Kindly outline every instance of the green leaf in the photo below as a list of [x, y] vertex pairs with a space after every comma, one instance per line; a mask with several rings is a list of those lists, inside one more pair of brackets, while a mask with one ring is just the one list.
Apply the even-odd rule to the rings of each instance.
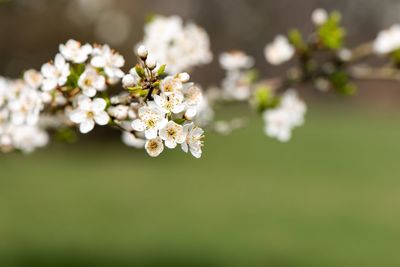
[[399, 64], [400, 62], [400, 49], [398, 49], [394, 51], [389, 55], [392, 60], [397, 64]]
[[164, 65], [161, 65], [157, 72], [157, 75], [160, 76], [165, 74], [166, 64], [162, 64]]
[[354, 84], [349, 81], [349, 75], [344, 71], [339, 70], [334, 72], [330, 75], [329, 79], [331, 83], [337, 92], [338, 92], [345, 95], [352, 95], [356, 93], [357, 89], [357, 88]]
[[270, 87], [266, 85], [260, 85], [256, 90], [254, 94], [254, 100], [253, 102], [256, 108], [259, 112], [263, 112], [267, 109], [273, 108], [279, 105], [279, 98], [275, 96], [274, 95]]
[[245, 74], [246, 80], [248, 83], [252, 83], [256, 82], [259, 76], [259, 74], [257, 70], [253, 69], [248, 71]]
[[336, 50], [340, 49], [343, 45], [343, 43], [345, 35], [345, 31], [340, 25], [341, 20], [341, 16], [339, 12], [335, 11], [330, 14], [329, 17], [325, 23], [318, 28], [317, 33], [321, 42], [322, 45], [327, 48], [331, 49]]
[[151, 85], [155, 88], [159, 88], [160, 84], [160, 81], [157, 81], [155, 82]]
[[289, 41], [296, 49], [301, 50], [306, 50], [307, 48], [307, 47], [306, 43], [305, 43], [301, 33], [298, 29], [293, 29], [289, 31], [288, 35], [288, 39]]
[[73, 89], [77, 87], [78, 87], [78, 81], [85, 69], [85, 65], [83, 64], [72, 64], [70, 67], [70, 74], [67, 78], [66, 87], [67, 85], [68, 89]]
[[184, 118], [177, 118], [173, 119], [174, 122], [181, 125], [186, 121]]
[[146, 24], [149, 23], [153, 22], [154, 20], [157, 16], [158, 15], [154, 13], [150, 13], [148, 14], [147, 14], [145, 18], [145, 22]]
[[138, 75], [143, 79], [147, 78], [146, 77], [146, 75], [144, 70], [138, 63], [135, 67], [135, 69]]
[[135, 92], [142, 90], [142, 88], [139, 84], [138, 86], [130, 87], [127, 88], [128, 91]]

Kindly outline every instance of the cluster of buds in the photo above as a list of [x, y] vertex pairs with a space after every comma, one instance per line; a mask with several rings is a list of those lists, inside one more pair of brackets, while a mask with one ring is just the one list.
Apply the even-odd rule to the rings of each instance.
[[195, 125], [194, 121], [203, 98], [201, 89], [193, 83], [189, 82], [190, 78], [189, 74], [185, 72], [170, 76], [165, 73], [166, 65], [160, 65], [148, 52], [144, 46], [140, 46], [137, 50], [137, 54], [140, 62], [123, 77], [122, 83], [127, 92], [111, 98], [111, 105], [108, 109], [114, 123], [125, 131], [123, 140], [129, 144], [138, 146], [143, 144], [146, 150], [150, 156], [155, 157], [161, 154], [165, 147], [172, 149], [180, 145], [185, 152], [190, 151], [192, 155], [198, 158], [201, 156], [203, 143], [203, 130]]

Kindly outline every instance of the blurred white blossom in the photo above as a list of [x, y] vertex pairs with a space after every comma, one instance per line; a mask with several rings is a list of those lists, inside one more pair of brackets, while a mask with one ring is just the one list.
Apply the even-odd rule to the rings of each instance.
[[373, 48], [376, 54], [387, 54], [395, 51], [396, 50], [400, 49], [400, 26], [399, 24], [395, 24], [388, 29], [381, 31], [378, 35], [373, 44]]
[[107, 77], [107, 82], [111, 84], [117, 83], [124, 75], [123, 71], [120, 69], [124, 66], [125, 62], [124, 58], [117, 52], [113, 50], [107, 45], [101, 46], [95, 46], [92, 53], [91, 65], [96, 68], [100, 68], [104, 69], [104, 71]]
[[212, 53], [210, 49], [210, 43], [209, 38], [205, 30], [192, 23], [184, 24], [181, 18], [177, 16], [168, 17], [157, 15], [150, 22], [145, 25], [144, 34], [144, 38], [141, 44], [145, 45], [150, 53], [157, 61], [167, 65], [167, 73], [178, 73], [196, 66], [210, 63], [212, 59]]
[[312, 22], [317, 26], [323, 25], [327, 20], [329, 15], [328, 16], [328, 12], [324, 9], [320, 8], [316, 9], [315, 9], [312, 14]]
[[222, 68], [229, 71], [243, 69], [248, 69], [254, 66], [254, 60], [252, 57], [241, 51], [233, 50], [235, 51], [226, 52], [222, 53], [219, 58], [219, 62]]
[[66, 60], [70, 61], [74, 63], [81, 63], [85, 62], [92, 51], [92, 47], [90, 44], [86, 44], [82, 46], [80, 42], [76, 41], [77, 40], [69, 39], [66, 44], [61, 44], [59, 47], [60, 52]]
[[274, 40], [274, 41], [266, 46], [264, 50], [264, 54], [266, 59], [270, 64], [275, 65], [279, 65], [285, 62], [290, 60], [293, 56], [295, 52], [295, 48], [291, 45], [286, 37], [282, 35], [278, 35]]
[[299, 98], [296, 91], [292, 89], [286, 91], [282, 97], [280, 105], [274, 109], [264, 111], [263, 116], [265, 123], [265, 133], [269, 136], [277, 139], [282, 142], [286, 142], [290, 140], [292, 130], [296, 127], [301, 126], [304, 122], [304, 118], [306, 111], [306, 106], [304, 102]]

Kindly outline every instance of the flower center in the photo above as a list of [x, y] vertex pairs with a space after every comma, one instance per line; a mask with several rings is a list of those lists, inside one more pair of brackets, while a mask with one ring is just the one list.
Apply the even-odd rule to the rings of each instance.
[[172, 128], [169, 128], [167, 131], [168, 135], [172, 137], [175, 137], [176, 133], [176, 130]]
[[93, 118], [94, 117], [94, 113], [92, 111], [88, 111], [87, 114], [88, 119], [89, 118]]

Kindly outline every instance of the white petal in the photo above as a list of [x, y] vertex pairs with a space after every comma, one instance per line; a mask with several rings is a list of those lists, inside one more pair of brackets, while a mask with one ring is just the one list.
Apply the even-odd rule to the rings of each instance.
[[47, 64], [42, 65], [41, 70], [42, 75], [45, 77], [55, 77], [56, 75], [56, 68], [54, 67], [55, 66], [49, 63], [45, 63]]
[[157, 123], [156, 127], [157, 129], [161, 129], [165, 127], [167, 125], [168, 121], [166, 118], [162, 118], [160, 122]]
[[92, 105], [92, 101], [91, 100], [88, 96], [84, 95], [79, 95], [77, 102], [79, 107], [80, 107], [80, 109], [86, 110], [90, 110]]
[[62, 70], [64, 68], [65, 64], [66, 63], [64, 58], [61, 54], [57, 54], [55, 58], [54, 63], [55, 66], [58, 70]]
[[176, 114], [182, 112], [185, 108], [185, 104], [178, 104], [180, 105], [176, 105], [171, 111]]
[[105, 100], [101, 98], [95, 98], [92, 102], [92, 108], [94, 112], [96, 112], [104, 110], [107, 104]]
[[165, 103], [166, 102], [165, 98], [161, 97], [163, 96], [158, 95], [154, 95], [154, 101], [157, 105], [159, 107], [163, 109], [164, 109]]
[[42, 86], [42, 90], [46, 92], [50, 91], [57, 87], [57, 80], [53, 79], [46, 79], [44, 80], [43, 81]]
[[86, 112], [82, 110], [75, 110], [71, 112], [69, 116], [70, 120], [75, 123], [79, 123], [83, 122], [86, 118]]
[[94, 97], [96, 94], [97, 93], [96, 89], [95, 89], [91, 87], [89, 88], [85, 88], [82, 90], [83, 94], [84, 94], [89, 97]]
[[197, 113], [197, 109], [195, 108], [189, 108], [185, 113], [185, 117], [190, 120], [191, 120], [195, 117]]
[[94, 120], [90, 119], [87, 119], [83, 121], [80, 125], [80, 132], [84, 134], [89, 132], [93, 129], [95, 125]]
[[182, 150], [186, 153], [188, 152], [189, 148], [186, 142], [182, 143], [181, 146]]
[[165, 141], [165, 146], [171, 149], [174, 149], [177, 145], [177, 143], [172, 140], [169, 139]]
[[146, 139], [153, 139], [157, 137], [157, 131], [158, 133], [157, 129], [153, 128], [152, 128], [150, 129], [149, 129], [145, 131], [145, 135]]
[[93, 57], [91, 61], [91, 65], [97, 68], [102, 68], [104, 67], [106, 63], [104, 58], [101, 56], [97, 56]]
[[139, 131], [140, 132], [145, 130], [146, 126], [143, 121], [139, 120], [141, 119], [137, 119], [132, 122], [132, 127], [135, 131]]
[[102, 112], [97, 113], [94, 117], [95, 122], [99, 125], [104, 125], [108, 124], [109, 120], [110, 120], [109, 115], [104, 111], [100, 111]]
[[200, 158], [202, 154], [202, 151], [200, 150], [196, 150], [192, 149], [190, 150], [192, 155], [196, 158]]

